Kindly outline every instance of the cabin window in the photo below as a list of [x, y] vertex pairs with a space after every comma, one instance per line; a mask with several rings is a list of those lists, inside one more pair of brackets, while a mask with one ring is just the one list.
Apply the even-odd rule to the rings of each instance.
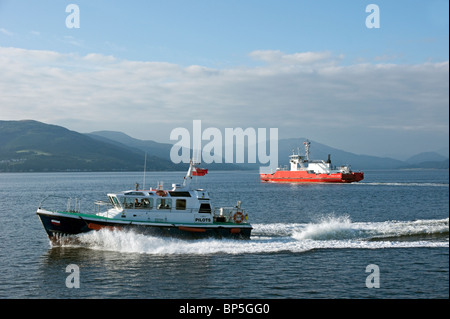
[[141, 192], [128, 192], [126, 193], [124, 194], [129, 196], [130, 195], [144, 196], [145, 194]]
[[177, 199], [176, 202], [176, 209], [179, 210], [185, 210], [186, 208], [186, 199]]
[[200, 205], [199, 213], [211, 213], [211, 208], [210, 204], [206, 204], [204, 203]]
[[109, 198], [113, 206], [114, 206], [118, 209], [121, 209], [121, 206], [118, 200], [115, 196], [109, 196]]
[[123, 204], [124, 208], [129, 209], [130, 209], [134, 208], [134, 204], [135, 198], [125, 197], [123, 200]]
[[157, 208], [160, 209], [171, 209], [172, 207], [172, 199], [168, 198], [158, 198], [157, 201]]
[[141, 199], [137, 207], [135, 206], [137, 208], [147, 209], [151, 209], [153, 206], [153, 199], [150, 199], [145, 198]]
[[124, 199], [124, 207], [128, 209], [151, 209], [153, 206], [153, 199], [144, 198], [126, 197]]
[[170, 196], [173, 197], [191, 197], [191, 194], [187, 191], [169, 191]]

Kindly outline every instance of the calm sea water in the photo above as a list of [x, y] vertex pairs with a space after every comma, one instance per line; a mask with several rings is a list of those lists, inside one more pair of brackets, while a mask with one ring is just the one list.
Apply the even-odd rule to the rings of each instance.
[[[257, 172], [212, 172], [193, 181], [201, 188], [209, 190], [215, 206], [232, 206], [240, 199], [254, 227], [250, 241], [208, 239], [195, 241], [145, 236], [131, 232], [100, 231], [79, 236], [80, 244], [52, 247], [35, 212], [41, 200], [48, 194], [81, 198], [81, 210], [92, 211], [94, 200], [106, 200], [106, 193], [132, 189], [136, 182], [143, 183], [142, 173], [38, 173], [0, 174], [0, 298], [220, 298], [449, 298], [449, 170], [375, 170], [365, 172], [365, 181], [356, 184], [330, 185], [261, 184]], [[147, 172], [146, 186], [156, 186], [158, 181], [164, 181], [166, 187], [182, 181], [184, 172]], [[68, 288], [65, 281], [71, 274], [65, 268], [70, 265], [79, 266], [80, 288]], [[365, 271], [368, 264], [378, 267], [379, 288], [368, 288], [365, 282], [375, 283], [376, 272]]]

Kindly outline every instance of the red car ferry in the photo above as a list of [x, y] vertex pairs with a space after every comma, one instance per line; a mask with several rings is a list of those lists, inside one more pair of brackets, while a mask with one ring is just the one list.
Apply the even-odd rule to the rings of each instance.
[[259, 175], [262, 182], [277, 182], [300, 183], [347, 183], [358, 182], [364, 179], [364, 172], [353, 172], [350, 168], [350, 166], [344, 166], [336, 167], [331, 165], [330, 154], [327, 161], [321, 160], [309, 160], [309, 149], [310, 143], [308, 140], [304, 142], [305, 148], [305, 157], [298, 154], [292, 154], [290, 157], [290, 170], [279, 168], [273, 173], [265, 174], [263, 173]]

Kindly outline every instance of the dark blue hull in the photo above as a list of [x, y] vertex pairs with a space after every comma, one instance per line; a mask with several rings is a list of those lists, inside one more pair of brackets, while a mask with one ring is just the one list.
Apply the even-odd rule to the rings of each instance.
[[88, 220], [76, 215], [73, 216], [69, 215], [65, 216], [60, 214], [56, 215], [37, 212], [47, 234], [52, 241], [57, 240], [62, 237], [71, 236], [79, 234], [102, 229], [119, 230], [132, 230], [140, 233], [157, 236], [172, 237], [187, 239], [218, 238], [250, 239], [252, 227], [240, 227], [238, 226], [228, 227], [218, 224], [212, 227], [191, 226], [193, 227], [179, 226], [173, 224], [157, 225], [135, 225], [131, 223], [122, 223], [110, 222], [103, 220]]

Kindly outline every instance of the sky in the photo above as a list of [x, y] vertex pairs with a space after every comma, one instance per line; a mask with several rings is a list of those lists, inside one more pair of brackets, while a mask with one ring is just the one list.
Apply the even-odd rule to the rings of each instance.
[[[426, 0], [368, 1], [232, 0], [96, 1], [74, 0], [0, 0], [0, 120], [33, 119], [84, 133], [103, 130], [120, 131], [139, 139], [169, 142], [171, 131], [180, 127], [193, 131], [193, 120], [201, 120], [203, 130], [212, 126], [222, 131], [226, 128], [278, 128], [278, 138], [305, 138], [355, 153], [405, 159], [420, 152], [449, 150], [449, 2], [445, 0]], [[69, 4], [75, 4], [79, 11], [65, 10]], [[365, 10], [371, 4], [377, 5], [379, 11]]]

